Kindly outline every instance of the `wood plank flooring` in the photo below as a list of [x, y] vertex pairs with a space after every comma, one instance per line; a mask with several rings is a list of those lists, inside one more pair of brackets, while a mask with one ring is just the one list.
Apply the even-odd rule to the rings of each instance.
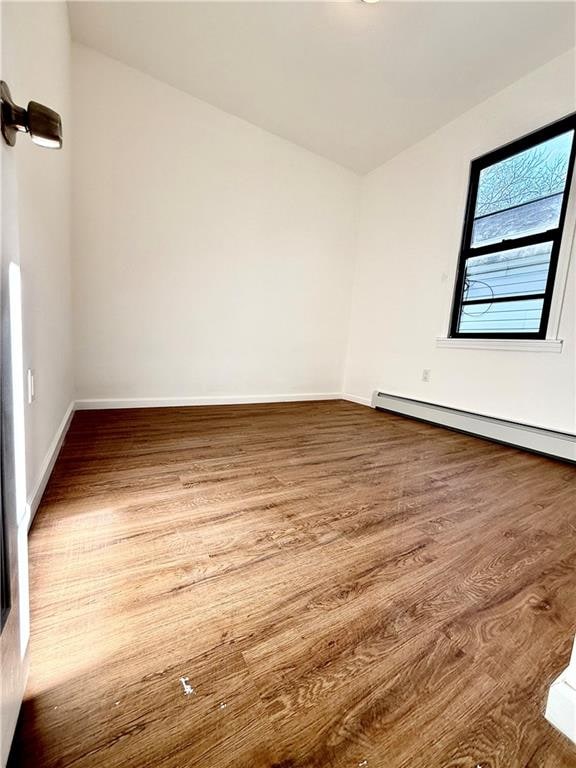
[[32, 529], [30, 541], [32, 624], [30, 679], [11, 758], [11, 768], [562, 768], [576, 765], [576, 750], [547, 724], [542, 715], [548, 684], [566, 665], [576, 627], [576, 467], [341, 401], [273, 405], [78, 412], [74, 420]]

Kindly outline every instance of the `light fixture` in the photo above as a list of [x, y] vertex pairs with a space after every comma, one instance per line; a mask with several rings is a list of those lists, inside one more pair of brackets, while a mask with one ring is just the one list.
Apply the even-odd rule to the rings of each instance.
[[379, 2], [379, 0], [364, 0], [362, 1], [369, 4], [373, 4]]
[[62, 147], [62, 126], [60, 114], [47, 107], [34, 101], [29, 102], [27, 109], [16, 105], [12, 100], [9, 88], [4, 81], [0, 81], [0, 99], [1, 133], [9, 146], [15, 146], [17, 131], [29, 133], [34, 143], [43, 147], [58, 149]]

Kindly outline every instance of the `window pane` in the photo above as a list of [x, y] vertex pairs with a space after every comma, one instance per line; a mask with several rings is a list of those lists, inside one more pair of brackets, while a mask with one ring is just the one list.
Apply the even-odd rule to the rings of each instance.
[[563, 193], [554, 195], [513, 208], [473, 220], [472, 247], [497, 243], [503, 240], [542, 232], [558, 227], [563, 197]]
[[495, 333], [533, 333], [539, 330], [543, 304], [543, 299], [528, 299], [526, 300], [466, 305], [462, 305], [459, 324], [459, 332], [476, 334]]
[[486, 168], [480, 171], [471, 245], [475, 247], [509, 238], [545, 231], [558, 226], [574, 133], [569, 131]]
[[555, 194], [562, 193], [565, 186], [570, 152], [575, 131], [572, 130], [545, 141], [482, 170], [480, 174], [475, 217], [482, 216]]
[[551, 241], [545, 243], [469, 258], [466, 263], [464, 281], [463, 300], [491, 299], [495, 297], [544, 293], [548, 275], [552, 246]]

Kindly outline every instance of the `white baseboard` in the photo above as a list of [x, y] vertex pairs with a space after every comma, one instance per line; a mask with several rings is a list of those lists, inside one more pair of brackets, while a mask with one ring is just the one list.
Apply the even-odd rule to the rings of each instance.
[[374, 407], [371, 399], [350, 394], [345, 393], [341, 395], [341, 399], [351, 402], [370, 407]]
[[27, 499], [26, 508], [27, 526], [31, 526], [70, 424], [75, 410], [139, 408], [247, 404], [316, 401], [343, 399], [342, 393], [304, 393], [302, 394], [254, 395], [246, 396], [217, 396], [170, 398], [144, 398], [90, 399], [79, 400], [71, 402], [56, 432], [41, 466], [37, 480]]
[[107, 409], [140, 408], [190, 406], [254, 404], [332, 400], [344, 398], [341, 393], [306, 393], [302, 394], [281, 394], [236, 396], [232, 395], [184, 397], [176, 398], [128, 398], [110, 399], [106, 398], [88, 399], [81, 399], [76, 401], [76, 410]]
[[574, 743], [576, 743], [576, 691], [569, 683], [567, 679], [567, 669], [552, 683], [549, 690], [545, 714], [545, 718], [558, 730]]
[[58, 428], [41, 466], [38, 478], [27, 499], [26, 512], [30, 527], [69, 427], [74, 411], [81, 410], [222, 405], [317, 401], [337, 400], [341, 399], [369, 407], [378, 407], [470, 433], [572, 461], [576, 461], [576, 440], [575, 436], [470, 413], [442, 406], [378, 392], [374, 392], [372, 399], [345, 393], [318, 393], [230, 396], [205, 396], [174, 398], [155, 398], [83, 399], [71, 402]]
[[53, 469], [65, 437], [70, 425], [75, 408], [75, 403], [71, 401], [49, 447], [41, 466], [37, 480], [32, 490], [27, 499], [26, 510], [29, 528], [32, 522]]
[[372, 404], [378, 408], [443, 426], [459, 431], [572, 462], [576, 462], [576, 435], [551, 430], [470, 412], [446, 406], [376, 391], [373, 395]]

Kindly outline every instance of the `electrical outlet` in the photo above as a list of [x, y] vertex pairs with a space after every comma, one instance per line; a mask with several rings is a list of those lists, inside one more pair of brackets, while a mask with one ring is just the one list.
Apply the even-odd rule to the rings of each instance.
[[27, 384], [28, 404], [31, 404], [35, 399], [35, 387], [34, 372], [32, 369], [28, 369], [27, 374]]
[[431, 369], [423, 369], [422, 374], [422, 381], [427, 383], [430, 381], [431, 373]]

